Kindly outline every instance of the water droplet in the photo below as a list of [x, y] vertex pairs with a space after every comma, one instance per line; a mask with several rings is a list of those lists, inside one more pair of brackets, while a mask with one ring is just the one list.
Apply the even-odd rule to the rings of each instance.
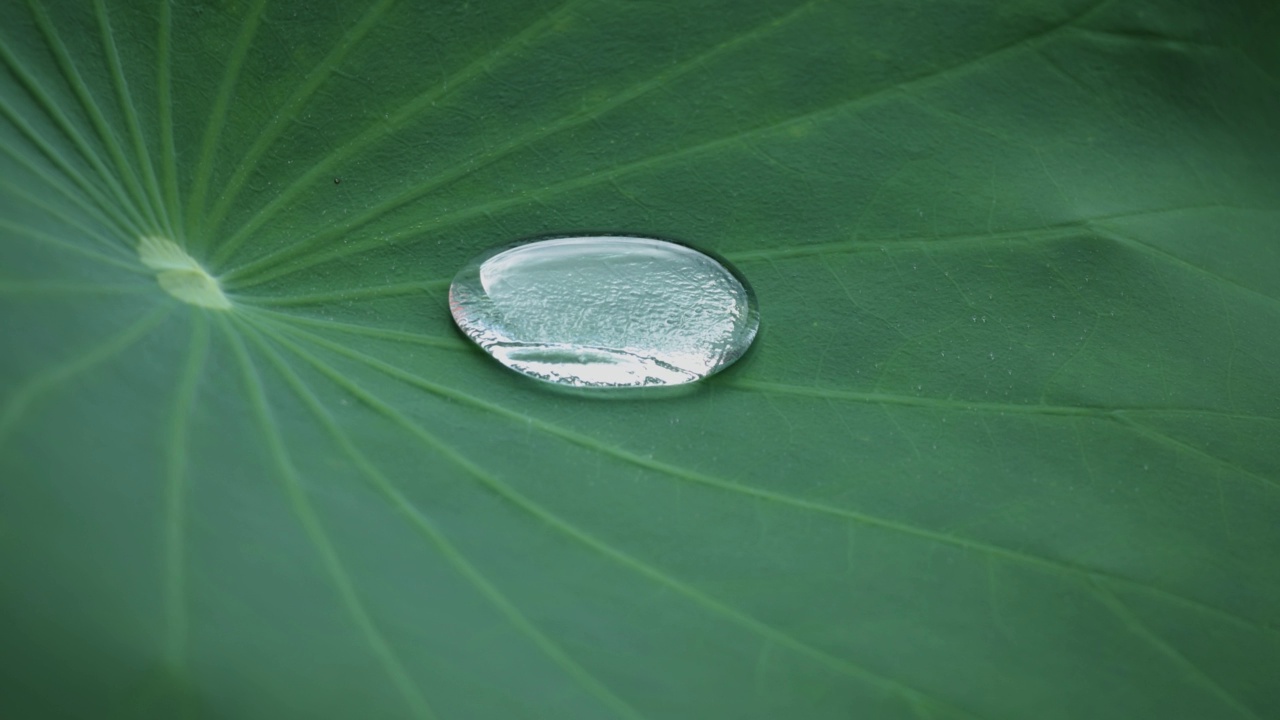
[[708, 377], [741, 357], [755, 337], [759, 319], [754, 297], [743, 281], [720, 262], [688, 247], [656, 239], [635, 237], [589, 236], [546, 239], [484, 253], [460, 271], [450, 287], [450, 308], [457, 325], [472, 340], [506, 367], [541, 380], [576, 387], [597, 388], [680, 385]]

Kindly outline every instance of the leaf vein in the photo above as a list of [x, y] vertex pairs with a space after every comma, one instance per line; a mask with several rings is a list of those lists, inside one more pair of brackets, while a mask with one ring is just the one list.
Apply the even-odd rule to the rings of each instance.
[[[203, 219], [205, 199], [212, 179], [214, 155], [219, 137], [226, 120], [227, 111], [244, 62], [248, 56], [252, 41], [257, 32], [265, 5], [265, 0], [255, 0], [244, 19], [235, 43], [225, 63], [225, 70], [219, 86], [204, 134], [193, 187], [190, 193], [186, 215], [189, 223], [195, 223]], [[198, 236], [200, 228], [188, 227], [189, 234]]]
[[219, 327], [232, 349], [258, 425], [292, 509], [313, 546], [342, 604], [370, 647], [380, 666], [406, 702], [415, 717], [433, 720], [436, 716], [413, 682], [399, 658], [367, 610], [301, 484], [265, 393], [262, 380], [240, 335], [247, 327], [242, 319], [232, 316], [239, 328], [221, 314], [217, 314]]
[[188, 670], [189, 620], [187, 590], [186, 510], [187, 474], [189, 463], [190, 422], [194, 414], [198, 383], [206, 360], [209, 341], [209, 328], [207, 314], [194, 312], [186, 364], [176, 389], [167, 435], [165, 466], [165, 520], [163, 532], [165, 575], [163, 594], [167, 629], [165, 656], [170, 669], [184, 678]]
[[[396, 232], [385, 236], [394, 240], [423, 235], [425, 231], [437, 231], [497, 209], [542, 200], [549, 196], [594, 185], [693, 155], [745, 143], [750, 139], [810, 123], [819, 123], [849, 110], [871, 105], [895, 93], [902, 93], [916, 86], [938, 81], [969, 70], [1007, 52], [1037, 45], [1110, 1], [1103, 0], [1086, 11], [1043, 30], [1031, 37], [1012, 42], [946, 68], [925, 72], [903, 81], [843, 101], [782, 120], [617, 166], [544, 186], [533, 192], [480, 204], [440, 217], [428, 227]], [[376, 247], [385, 241], [381, 236], [315, 253], [305, 260], [284, 268], [270, 269], [278, 260], [274, 254], [232, 270], [228, 275], [247, 286], [255, 285]]]
[[1114, 615], [1135, 635], [1139, 637], [1176, 665], [1188, 677], [1195, 683], [1208, 691], [1242, 716], [1254, 720], [1263, 720], [1254, 711], [1230, 693], [1183, 654], [1145, 625], [1137, 615], [1117, 596], [1099, 582], [1091, 581], [1090, 586], [1101, 603]]
[[[287, 363], [259, 337], [254, 338], [297, 395], [379, 493], [407, 520], [417, 533], [429, 541], [461, 576], [502, 613], [504, 617], [567, 674], [621, 717], [642, 720], [640, 713], [616, 695], [603, 683], [578, 663], [561, 647], [541, 630], [477, 568], [473, 565], [436, 525], [406, 497], [384, 473], [377, 468], [324, 408], [315, 394]], [[329, 367], [309, 356], [307, 352], [290, 341], [276, 337], [277, 342], [308, 362], [341, 386], [350, 390], [350, 382], [336, 380]], [[418, 437], [438, 450], [444, 444], [414, 425], [413, 430]], [[273, 334], [270, 329], [254, 323], [260, 334]]]
[[79, 351], [74, 359], [52, 367], [30, 378], [15, 391], [0, 413], [0, 448], [4, 444], [20, 419], [41, 395], [54, 391], [61, 385], [122, 353], [150, 333], [173, 309], [173, 303], [164, 303], [124, 329], [110, 336], [91, 347]]
[[332, 380], [451, 460], [474, 478], [517, 507], [588, 548], [647, 578], [673, 590], [712, 611], [770, 640], [821, 662], [838, 671], [908, 698], [917, 698], [969, 717], [967, 713], [923, 692], [807, 643], [730, 606], [656, 567], [610, 546], [605, 542], [552, 513], [435, 438], [411, 420], [310, 354], [304, 352], [299, 355]]
[[634, 466], [676, 479], [702, 485], [804, 511], [841, 518], [856, 523], [1000, 558], [1006, 561], [1050, 570], [1083, 583], [1091, 576], [1100, 577], [1138, 589], [1182, 605], [1192, 607], [1237, 625], [1280, 634], [1280, 630], [1146, 582], [1108, 573], [1054, 558], [1044, 557], [926, 529], [903, 522], [744, 485], [682, 468], [605, 445], [594, 439], [536, 418], [529, 417], [431, 382], [390, 364], [302, 330], [268, 321], [290, 334], [360, 363], [381, 373], [438, 396], [477, 408]]
[[583, 0], [565, 0], [561, 6], [506, 40], [453, 75], [446, 78], [398, 109], [384, 120], [380, 119], [353, 139], [331, 152], [285, 189], [228, 237], [224, 244], [214, 256], [214, 266], [220, 266], [227, 261], [251, 234], [255, 230], [272, 217], [286, 204], [319, 179], [329, 174], [335, 165], [371, 143], [388, 135], [388, 128], [394, 128], [431, 106], [435, 102], [486, 70], [489, 65], [518, 48], [562, 18]]

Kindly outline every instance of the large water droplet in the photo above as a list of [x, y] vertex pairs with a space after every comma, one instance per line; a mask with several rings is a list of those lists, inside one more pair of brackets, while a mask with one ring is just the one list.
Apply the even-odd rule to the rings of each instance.
[[457, 273], [450, 290], [450, 307], [456, 323], [468, 337], [505, 366], [538, 379], [563, 385], [598, 388], [676, 385], [700, 380], [722, 369], [741, 357], [755, 337], [759, 320], [754, 297], [742, 280], [717, 260], [679, 244], [642, 237], [589, 236], [546, 239], [485, 253]]

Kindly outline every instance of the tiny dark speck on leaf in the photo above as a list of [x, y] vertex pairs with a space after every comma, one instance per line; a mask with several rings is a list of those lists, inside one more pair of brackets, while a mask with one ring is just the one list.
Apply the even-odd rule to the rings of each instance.
[[341, 180], [340, 178], [336, 177], [333, 180], [333, 181], [335, 185], [340, 184]]

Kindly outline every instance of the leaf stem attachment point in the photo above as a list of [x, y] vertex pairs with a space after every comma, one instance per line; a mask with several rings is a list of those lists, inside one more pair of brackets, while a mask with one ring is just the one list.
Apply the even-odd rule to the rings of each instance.
[[143, 236], [138, 245], [139, 258], [146, 267], [155, 271], [158, 284], [172, 296], [187, 303], [213, 309], [226, 310], [231, 308], [232, 304], [222, 290], [217, 278], [211, 275], [192, 257], [174, 241], [160, 236]]

